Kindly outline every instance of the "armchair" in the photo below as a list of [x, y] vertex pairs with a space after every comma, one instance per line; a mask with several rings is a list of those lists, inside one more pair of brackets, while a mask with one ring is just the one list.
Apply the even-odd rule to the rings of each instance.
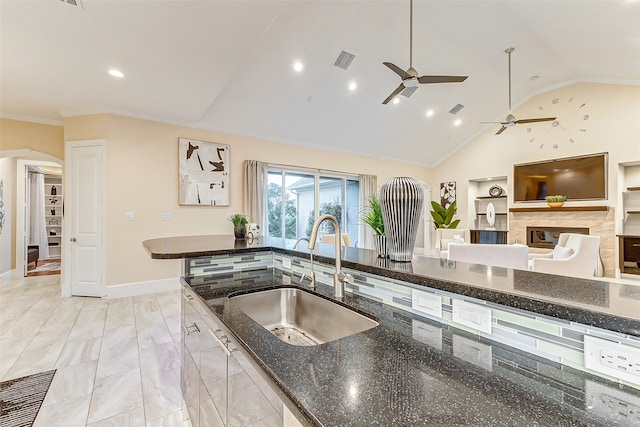
[[552, 252], [545, 254], [534, 254], [530, 255], [530, 266], [532, 271], [552, 274], [565, 275], [574, 277], [591, 278], [601, 269], [601, 261], [599, 252], [600, 248], [600, 237], [573, 233], [560, 233], [558, 243]]
[[440, 258], [448, 259], [448, 247], [449, 243], [454, 243], [454, 236], [458, 235], [464, 239], [464, 243], [468, 244], [471, 242], [470, 233], [470, 229], [449, 229], [437, 228], [436, 231], [436, 239], [435, 244], [436, 254], [439, 254]]

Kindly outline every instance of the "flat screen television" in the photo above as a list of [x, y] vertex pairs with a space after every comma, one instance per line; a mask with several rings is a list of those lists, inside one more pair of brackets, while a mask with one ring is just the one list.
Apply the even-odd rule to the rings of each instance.
[[565, 195], [570, 200], [584, 200], [607, 199], [607, 167], [608, 157], [607, 153], [600, 153], [577, 157], [556, 159], [540, 162], [514, 165], [514, 201], [519, 202], [544, 200], [547, 195]]

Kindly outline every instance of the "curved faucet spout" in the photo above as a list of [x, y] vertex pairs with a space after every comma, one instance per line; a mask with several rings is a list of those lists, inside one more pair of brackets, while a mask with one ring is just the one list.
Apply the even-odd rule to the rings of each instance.
[[335, 266], [336, 270], [334, 274], [334, 278], [333, 282], [334, 288], [333, 296], [336, 298], [344, 298], [344, 282], [347, 281], [351, 283], [353, 282], [353, 276], [341, 272], [341, 233], [340, 226], [337, 220], [334, 216], [327, 214], [321, 216], [314, 222], [309, 240], [309, 250], [314, 251], [318, 235], [320, 225], [323, 221], [328, 220], [333, 224], [335, 235]]

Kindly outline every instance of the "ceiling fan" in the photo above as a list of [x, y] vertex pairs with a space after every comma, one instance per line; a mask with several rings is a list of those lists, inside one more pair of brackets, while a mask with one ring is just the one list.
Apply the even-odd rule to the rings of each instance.
[[509, 66], [508, 70], [509, 80], [509, 113], [505, 120], [501, 122], [479, 122], [482, 123], [497, 123], [501, 124], [501, 128], [497, 131], [495, 135], [501, 134], [504, 130], [517, 124], [540, 122], [551, 121], [556, 120], [556, 117], [539, 118], [523, 119], [517, 119], [511, 112], [512, 107], [511, 102], [511, 54], [515, 49], [512, 47], [508, 47], [504, 52], [508, 54], [509, 62], [508, 60]]
[[413, 14], [413, 0], [410, 0], [410, 66], [406, 71], [390, 62], [384, 62], [382, 63], [401, 77], [402, 81], [400, 85], [382, 102], [386, 104], [399, 94], [406, 88], [416, 87], [419, 84], [444, 83], [457, 82], [464, 82], [469, 76], [430, 76], [432, 75], [419, 76], [417, 71], [412, 67], [412, 44], [413, 22], [412, 16]]

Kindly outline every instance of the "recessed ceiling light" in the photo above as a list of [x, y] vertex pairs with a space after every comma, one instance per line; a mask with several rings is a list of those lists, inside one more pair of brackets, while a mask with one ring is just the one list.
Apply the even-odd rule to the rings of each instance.
[[392, 102], [394, 104], [398, 104], [400, 101], [401, 100], [397, 97], [395, 97]]
[[350, 82], [348, 87], [350, 91], [355, 91], [353, 90], [357, 89], [357, 83], [355, 82]]
[[454, 121], [454, 125], [456, 126], [460, 126], [462, 122], [462, 120], [461, 119], [457, 119]]
[[303, 63], [298, 61], [293, 64], [293, 67], [296, 72], [298, 72], [302, 71], [304, 67]]
[[119, 70], [115, 69], [111, 69], [107, 72], [112, 76], [115, 77], [122, 78], [124, 77], [124, 73], [123, 73]]
[[434, 114], [434, 110], [432, 109], [430, 109], [426, 111], [426, 117], [432, 117]]

